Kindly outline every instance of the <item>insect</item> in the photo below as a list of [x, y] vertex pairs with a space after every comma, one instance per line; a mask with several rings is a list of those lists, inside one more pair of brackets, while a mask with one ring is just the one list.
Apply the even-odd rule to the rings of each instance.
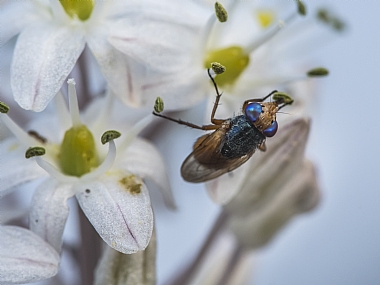
[[[242, 108], [242, 115], [226, 119], [216, 119], [215, 115], [220, 99], [222, 95], [219, 91], [216, 83], [208, 70], [209, 76], [213, 83], [216, 93], [216, 98], [211, 115], [211, 124], [199, 126], [179, 119], [174, 119], [153, 111], [154, 115], [197, 129], [208, 131], [209, 130], [214, 130], [214, 132], [206, 134], [198, 138], [193, 146], [193, 150], [183, 163], [181, 167], [181, 174], [184, 180], [195, 183], [204, 182], [218, 177], [237, 168], [247, 161], [254, 153], [257, 148], [262, 151], [266, 150], [265, 142], [267, 137], [271, 137], [275, 135], [278, 128], [278, 124], [276, 120], [276, 113], [285, 106], [293, 103], [293, 100], [287, 95], [283, 93], [275, 91], [260, 99], [250, 99], [245, 101]], [[273, 102], [263, 102], [267, 99], [272, 96]]]

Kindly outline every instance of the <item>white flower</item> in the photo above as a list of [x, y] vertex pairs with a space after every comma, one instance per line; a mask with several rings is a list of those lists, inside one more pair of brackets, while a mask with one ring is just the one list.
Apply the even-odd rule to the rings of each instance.
[[4, 226], [0, 225], [0, 238], [1, 242], [0, 253], [0, 284], [14, 284], [34, 282], [54, 276], [57, 273], [60, 259], [58, 254], [55, 249], [37, 235], [31, 231], [20, 227], [12, 226]]
[[304, 119], [298, 119], [284, 126], [273, 140], [268, 141], [268, 151], [260, 155], [252, 163], [248, 164], [246, 171], [250, 174], [244, 176], [243, 180], [238, 187], [238, 191], [224, 208], [228, 214], [228, 224], [237, 237], [239, 244], [244, 247], [257, 248], [267, 243], [278, 231], [284, 225], [294, 216], [314, 209], [320, 200], [320, 193], [313, 164], [305, 160], [304, 155], [309, 129], [309, 121]]
[[[300, 81], [309, 77], [306, 73], [304, 59], [300, 53], [299, 48], [304, 52], [307, 46], [306, 39], [297, 39], [297, 31], [307, 23], [306, 28], [310, 26], [310, 31], [313, 32], [314, 19], [304, 19], [297, 10], [296, 1], [282, 2], [273, 2], [269, 5], [264, 1], [231, 1], [226, 7], [228, 14], [228, 20], [222, 23], [218, 22], [214, 12], [203, 2], [198, 3], [198, 8], [188, 1], [180, 3], [187, 13], [186, 17], [179, 12], [176, 19], [167, 19], [173, 26], [168, 28], [169, 32], [160, 35], [161, 44], [155, 49], [155, 53], [164, 53], [165, 57], [156, 57], [148, 51], [149, 47], [140, 46], [136, 49], [136, 43], [128, 41], [119, 41], [117, 37], [111, 39], [112, 43], [125, 54], [133, 54], [137, 58], [148, 58], [152, 65], [162, 67], [165, 72], [157, 77], [146, 78], [143, 87], [143, 92], [154, 92], [149, 101], [154, 101], [154, 96], [161, 96], [166, 103], [166, 110], [189, 107], [204, 98], [209, 98], [210, 103], [214, 102], [215, 94], [206, 72], [212, 62], [218, 62], [227, 67], [226, 72], [216, 78], [218, 85], [223, 92], [222, 104], [218, 114], [230, 116], [247, 98], [262, 98], [274, 89], [288, 87], [290, 82]], [[198, 25], [198, 32], [190, 33], [184, 31], [182, 26], [175, 23], [182, 23], [184, 18]], [[165, 46], [176, 43], [178, 49], [169, 54], [165, 53]], [[304, 95], [292, 94], [296, 105], [301, 104], [301, 98], [305, 99], [309, 94]], [[153, 37], [153, 29], [146, 31], [148, 37]], [[292, 39], [297, 40], [294, 47]], [[174, 43], [172, 34], [176, 35]], [[144, 98], [150, 95], [144, 94]]]
[[[87, 1], [73, 0], [52, 1], [40, 0], [32, 1], [9, 1], [5, 3], [0, 15], [0, 25], [2, 29], [2, 43], [19, 33], [15, 49], [11, 69], [11, 84], [15, 100], [25, 109], [37, 111], [42, 111], [59, 90], [65, 79], [71, 71], [84, 48], [87, 44], [95, 57], [108, 83], [108, 88], [124, 102], [132, 106], [140, 106], [140, 91], [143, 80], [141, 76], [147, 72], [145, 57], [133, 58], [135, 49], [141, 44], [158, 58], [164, 53], [173, 53], [173, 45], [156, 44], [155, 40], [160, 38], [160, 33], [166, 32], [166, 16], [173, 12], [167, 8], [170, 4], [155, 3], [151, 1], [111, 1], [91, 0]], [[111, 39], [116, 39], [120, 42], [129, 42], [135, 45], [126, 55], [116, 49]], [[154, 25], [154, 37], [144, 32], [144, 26], [148, 29]], [[186, 30], [189, 26], [181, 20], [182, 29]], [[162, 48], [159, 52], [155, 52], [158, 47]]]
[[148, 247], [144, 250], [130, 255], [126, 255], [114, 250], [108, 246], [103, 248], [103, 253], [95, 272], [95, 285], [112, 284], [144, 285], [152, 285], [156, 284], [156, 235], [154, 230]]
[[[47, 177], [35, 191], [30, 216], [30, 228], [56, 249], [59, 253], [61, 250], [63, 229], [68, 215], [67, 199], [75, 195], [82, 209], [99, 234], [108, 245], [122, 253], [133, 253], [145, 249], [149, 242], [153, 228], [153, 215], [148, 191], [142, 178], [152, 179], [164, 192], [164, 197], [168, 205], [174, 206], [162, 158], [154, 147], [146, 141], [136, 137], [137, 133], [151, 121], [150, 116], [140, 121], [132, 129], [121, 122], [114, 122], [111, 112], [113, 100], [101, 100], [92, 105], [83, 120], [88, 123], [88, 127], [81, 122], [77, 103], [74, 81], [69, 79], [69, 97], [71, 121], [62, 96], [55, 96], [58, 117], [43, 116], [29, 125], [32, 130], [39, 130], [30, 137], [3, 113], [0, 118], [16, 136], [18, 140], [7, 139], [1, 146], [4, 160], [8, 162], [0, 175], [1, 183], [0, 194], [4, 194], [22, 183], [41, 177]], [[113, 139], [109, 140], [109, 149], [107, 155], [100, 142], [100, 135], [111, 128], [118, 128], [122, 135], [117, 148]], [[24, 156], [25, 150], [30, 146], [42, 145], [46, 151], [46, 155], [26, 160]]]

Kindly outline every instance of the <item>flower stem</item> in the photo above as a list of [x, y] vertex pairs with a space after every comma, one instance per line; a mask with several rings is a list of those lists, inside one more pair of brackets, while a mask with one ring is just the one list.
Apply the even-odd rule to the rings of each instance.
[[173, 285], [185, 285], [190, 283], [193, 277], [198, 270], [201, 265], [206, 257], [209, 250], [218, 236], [221, 231], [223, 230], [227, 220], [228, 214], [224, 211], [222, 211], [217, 219], [214, 224], [210, 232], [201, 248], [198, 253], [194, 259], [183, 272], [182, 272], [169, 282], [164, 284]]
[[231, 276], [232, 277], [237, 266], [240, 262], [242, 256], [244, 252], [242, 247], [237, 244], [236, 244], [232, 255], [228, 263], [223, 271], [223, 273], [217, 284], [218, 285], [226, 285], [230, 284], [231, 280]]
[[78, 204], [78, 211], [80, 226], [81, 241], [82, 241], [79, 251], [80, 251], [80, 257], [81, 279], [81, 285], [92, 285], [94, 281], [94, 273], [96, 266], [101, 254], [101, 240], [94, 228], [88, 220], [81, 209]]

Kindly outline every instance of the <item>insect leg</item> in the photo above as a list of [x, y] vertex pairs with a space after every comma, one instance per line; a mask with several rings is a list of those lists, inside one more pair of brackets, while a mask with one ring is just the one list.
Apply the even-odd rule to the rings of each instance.
[[216, 119], [214, 118], [217, 108], [219, 104], [220, 97], [223, 95], [219, 93], [217, 85], [214, 79], [211, 75], [210, 73], [210, 69], [207, 70], [207, 71], [210, 78], [213, 83], [213, 84], [215, 88], [216, 93], [216, 97], [213, 108], [211, 115], [211, 122], [216, 125], [220, 125], [222, 124], [224, 120], [220, 119]]
[[273, 91], [266, 96], [262, 98], [256, 99], [250, 99], [244, 102], [244, 104], [247, 104], [253, 102], [262, 102], [264, 101], [272, 95], [277, 92], [279, 91], [275, 90]]
[[178, 124], [185, 125], [192, 128], [202, 130], [215, 130], [219, 128], [221, 126], [219, 125], [205, 125], [199, 126], [179, 119], [175, 119], [152, 111], [153, 115], [178, 123]]

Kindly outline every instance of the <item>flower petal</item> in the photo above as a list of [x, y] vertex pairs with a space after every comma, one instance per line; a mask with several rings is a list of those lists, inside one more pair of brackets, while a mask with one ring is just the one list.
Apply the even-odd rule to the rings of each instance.
[[19, 283], [25, 283], [34, 282], [54, 276], [57, 272], [60, 258], [58, 254], [49, 244], [44, 241], [37, 235], [26, 229], [14, 226], [0, 226], [0, 238], [1, 242], [0, 253], [0, 284]]
[[136, 138], [127, 149], [125, 154], [119, 157], [117, 162], [118, 167], [124, 169], [141, 177], [151, 179], [161, 190], [166, 205], [171, 208], [175, 208], [175, 204], [167, 174], [165, 170], [166, 168], [163, 159], [157, 149], [152, 144], [145, 140], [138, 138]]
[[61, 252], [62, 242], [62, 237], [67, 218], [69, 213], [69, 209], [67, 205], [67, 200], [74, 195], [72, 184], [62, 184], [51, 178], [42, 183], [35, 191], [32, 201], [32, 207], [30, 215], [30, 229], [51, 245], [59, 254]]
[[2, 8], [0, 12], [0, 27], [2, 27], [2, 35], [1, 44], [3, 44], [11, 38], [19, 33], [26, 27], [48, 19], [48, 14], [42, 5], [36, 5], [35, 1], [8, 1]]
[[240, 190], [234, 198], [226, 206], [228, 211], [244, 216], [251, 211], [252, 207], [260, 207], [260, 205], [265, 204], [267, 200], [271, 200], [278, 190], [278, 187], [284, 184], [298, 167], [302, 164], [304, 152], [309, 131], [309, 121], [304, 119], [300, 119], [292, 122], [282, 128], [274, 138], [267, 140], [267, 149], [266, 153], [256, 154], [256, 158], [251, 158], [249, 162], [251, 175], [247, 176]]
[[260, 207], [255, 207], [252, 205], [251, 211], [247, 216], [235, 215], [231, 215], [228, 224], [238, 238], [240, 245], [255, 248], [262, 246], [270, 240], [278, 230], [290, 220], [294, 216], [300, 213], [309, 211], [317, 205], [320, 199], [320, 193], [317, 182], [314, 168], [312, 162], [304, 162], [300, 169], [284, 184], [276, 188], [277, 194]]
[[19, 144], [17, 140], [13, 138], [8, 138], [10, 139], [5, 140], [0, 143], [0, 153], [2, 153], [2, 162], [0, 174], [0, 196], [6, 195], [8, 193], [14, 190], [16, 186], [21, 184], [41, 177], [46, 176], [46, 172], [36, 164], [36, 162], [32, 160], [27, 160], [25, 157], [25, 152], [27, 148]]
[[111, 170], [97, 180], [89, 182], [83, 182], [76, 187], [78, 201], [83, 211], [99, 234], [108, 245], [121, 252], [129, 254], [145, 249], [149, 242], [153, 228], [153, 216], [148, 191], [145, 185], [139, 178], [132, 174], [125, 171], [117, 170]]
[[[140, 87], [134, 75], [136, 70], [131, 71], [131, 64], [127, 59], [126, 55], [114, 48], [107, 40], [106, 31], [98, 31], [98, 33], [94, 36], [87, 37], [87, 42], [91, 50], [99, 64], [103, 74], [109, 85], [110, 90], [124, 102], [128, 105], [138, 107], [140, 103], [140, 98], [139, 93]], [[99, 36], [100, 34], [104, 36]]]
[[[154, 70], [169, 72], [176, 72], [184, 68], [196, 65], [197, 69], [202, 62], [203, 58], [192, 56], [193, 53], [200, 53], [199, 48], [200, 44], [199, 39], [199, 33], [204, 22], [206, 22], [208, 14], [202, 7], [189, 2], [177, 2], [170, 1], [170, 6], [167, 2], [160, 7], [161, 3], [157, 3], [149, 1], [149, 9], [142, 9], [136, 13], [131, 13], [126, 17], [112, 24], [110, 43], [123, 53]], [[188, 13], [188, 9], [192, 9], [194, 13]]]
[[107, 246], [104, 249], [103, 255], [96, 270], [95, 277], [95, 285], [112, 284], [144, 285], [152, 285], [156, 284], [156, 238], [155, 231], [153, 231], [152, 237], [147, 248], [143, 251], [128, 255], [121, 253]]
[[18, 39], [15, 50], [11, 70], [11, 84], [15, 99], [22, 108], [29, 110], [42, 111], [59, 90], [63, 82], [72, 69], [76, 62], [85, 45], [85, 41], [83, 35], [83, 31], [71, 27], [41, 24], [41, 25], [29, 27], [23, 30]]

